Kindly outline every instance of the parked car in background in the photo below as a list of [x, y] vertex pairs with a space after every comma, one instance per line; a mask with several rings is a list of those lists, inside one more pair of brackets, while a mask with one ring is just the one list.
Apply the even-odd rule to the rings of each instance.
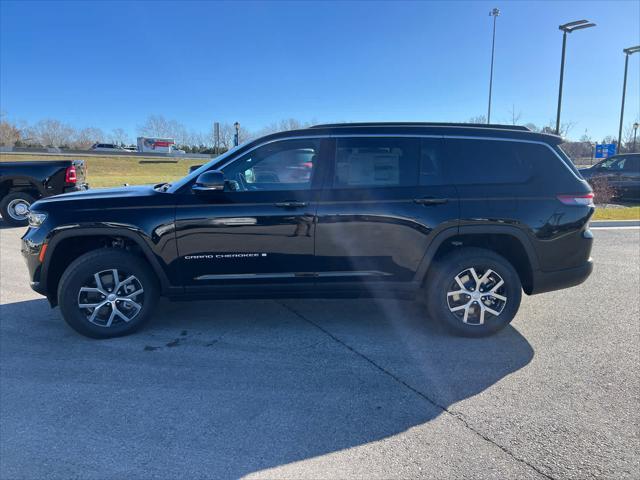
[[116, 144], [106, 143], [95, 143], [90, 149], [91, 151], [114, 152], [114, 151], [121, 152], [125, 151], [125, 148], [122, 147]]
[[136, 146], [125, 146], [124, 149], [130, 152], [137, 152], [138, 150]]
[[614, 196], [621, 199], [640, 199], [640, 153], [628, 153], [615, 155], [604, 160], [588, 168], [580, 170], [581, 175], [590, 183], [597, 179], [605, 179], [609, 185], [614, 191]]
[[592, 272], [590, 219], [594, 211], [592, 190], [560, 148], [561, 137], [531, 132], [525, 127], [489, 125], [390, 123], [386, 124], [334, 124], [278, 133], [251, 141], [208, 162], [175, 183], [92, 191], [37, 201], [30, 213], [30, 227], [23, 238], [22, 251], [28, 267], [31, 287], [59, 306], [66, 322], [78, 332], [91, 337], [103, 338], [128, 334], [142, 327], [151, 317], [160, 294], [172, 298], [326, 297], [399, 296], [424, 300], [432, 318], [443, 322], [460, 335], [478, 336], [491, 334], [507, 326], [518, 312], [522, 291], [530, 295], [566, 288], [583, 282]]
[[13, 226], [26, 226], [28, 222], [28, 215], [31, 204], [42, 198], [64, 193], [85, 190], [89, 187], [86, 181], [86, 168], [83, 160], [62, 160], [60, 161], [4, 162], [0, 162], [0, 214], [5, 222]]

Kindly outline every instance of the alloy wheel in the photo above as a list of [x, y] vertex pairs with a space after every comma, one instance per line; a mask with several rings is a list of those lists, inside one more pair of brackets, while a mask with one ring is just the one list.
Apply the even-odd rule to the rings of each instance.
[[110, 269], [98, 272], [86, 280], [84, 285], [79, 290], [77, 302], [80, 309], [86, 316], [86, 320], [95, 325], [107, 328], [124, 323], [128, 323], [136, 317], [142, 309], [144, 300], [144, 290], [140, 281], [137, 277], [116, 269]]
[[493, 316], [498, 317], [506, 307], [507, 299], [505, 292], [505, 282], [498, 273], [490, 269], [481, 270], [471, 267], [464, 270], [455, 276], [447, 292], [447, 302], [449, 310], [460, 319], [463, 323], [471, 325], [483, 325], [487, 319]]
[[26, 220], [29, 213], [30, 203], [24, 199], [16, 198], [8, 203], [7, 208], [7, 212], [12, 219], [16, 221], [22, 221]]

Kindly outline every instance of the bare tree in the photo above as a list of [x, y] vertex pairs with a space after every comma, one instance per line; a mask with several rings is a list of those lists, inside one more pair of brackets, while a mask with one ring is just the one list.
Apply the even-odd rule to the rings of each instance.
[[487, 117], [484, 115], [478, 115], [480, 116], [476, 116], [469, 118], [469, 120], [464, 123], [478, 124], [486, 124], [487, 122]]
[[112, 143], [120, 145], [125, 145], [129, 144], [131, 139], [125, 130], [121, 128], [115, 128], [110, 132], [109, 139]]
[[318, 123], [314, 121], [310, 122], [303, 122], [297, 119], [289, 118], [290, 119], [285, 119], [278, 122], [274, 122], [264, 127], [257, 132], [256, 131], [256, 136], [262, 136], [283, 131], [287, 131], [299, 129], [307, 128], [316, 123]]
[[[232, 124], [226, 122], [220, 124], [220, 147], [227, 150], [234, 146], [234, 139], [236, 131], [235, 126]], [[239, 144], [243, 143], [255, 137], [256, 136], [252, 134], [245, 128], [240, 125], [239, 136]], [[215, 144], [213, 126], [210, 133], [211, 144]]]
[[17, 126], [11, 122], [1, 118], [5, 116], [0, 113], [0, 146], [14, 146], [21, 138], [21, 133]]
[[[560, 124], [560, 128], [559, 135], [564, 138], [567, 138], [569, 131], [577, 124], [574, 122], [566, 122]], [[548, 124], [541, 129], [541, 133], [556, 134], [555, 129], [555, 120], [550, 120]]]
[[519, 121], [522, 116], [522, 112], [520, 111], [516, 112], [515, 106], [513, 103], [510, 112], [511, 120], [511, 124], [513, 125], [517, 125]]
[[103, 141], [104, 135], [101, 129], [93, 127], [89, 127], [78, 131], [74, 136], [73, 140], [71, 141], [70, 145], [78, 149], [88, 149], [95, 143]]
[[[622, 139], [621, 151], [628, 152], [634, 152], [634, 146], [637, 151], [637, 137], [636, 140], [636, 145], [634, 145], [634, 133], [633, 122], [632, 122], [625, 126]], [[637, 118], [634, 122], [638, 122]]]
[[28, 136], [41, 145], [51, 147], [58, 147], [70, 144], [74, 136], [75, 132], [74, 128], [69, 125], [54, 119], [44, 119], [36, 123], [29, 131]]
[[138, 126], [138, 132], [141, 136], [173, 138], [178, 130], [185, 128], [175, 120], [167, 120], [163, 115], [150, 115], [143, 125]]

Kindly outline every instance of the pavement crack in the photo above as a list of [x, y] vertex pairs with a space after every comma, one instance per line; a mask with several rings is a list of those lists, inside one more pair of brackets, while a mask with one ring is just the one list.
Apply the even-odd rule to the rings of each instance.
[[284, 302], [273, 300], [278, 304], [300, 319], [315, 327], [329, 337], [334, 341], [364, 360], [375, 368], [418, 396], [433, 406], [460, 423], [466, 428], [478, 436], [483, 440], [498, 448], [514, 460], [522, 464], [527, 466], [543, 477], [550, 480], [556, 480], [556, 478], [540, 469], [526, 460], [517, 456], [514, 452], [481, 432], [474, 427], [460, 414], [439, 403], [428, 395], [409, 384], [405, 381], [344, 341], [319, 324], [310, 319], [289, 305]]

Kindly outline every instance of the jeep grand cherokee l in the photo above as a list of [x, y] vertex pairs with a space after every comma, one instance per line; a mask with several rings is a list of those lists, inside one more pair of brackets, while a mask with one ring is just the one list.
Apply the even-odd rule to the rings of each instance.
[[423, 299], [431, 317], [442, 321], [459, 334], [481, 337], [507, 326], [519, 308], [522, 290], [529, 295], [569, 287], [583, 282], [592, 270], [589, 220], [594, 211], [591, 189], [559, 147], [560, 137], [530, 132], [523, 127], [452, 124], [389, 123], [324, 125], [274, 134], [249, 142], [207, 163], [176, 183], [87, 191], [40, 200], [31, 208], [30, 225], [21, 245], [29, 270], [32, 288], [60, 307], [65, 321], [78, 332], [91, 337], [110, 337], [134, 332], [149, 320], [160, 295], [175, 299], [194, 298], [396, 296]]

